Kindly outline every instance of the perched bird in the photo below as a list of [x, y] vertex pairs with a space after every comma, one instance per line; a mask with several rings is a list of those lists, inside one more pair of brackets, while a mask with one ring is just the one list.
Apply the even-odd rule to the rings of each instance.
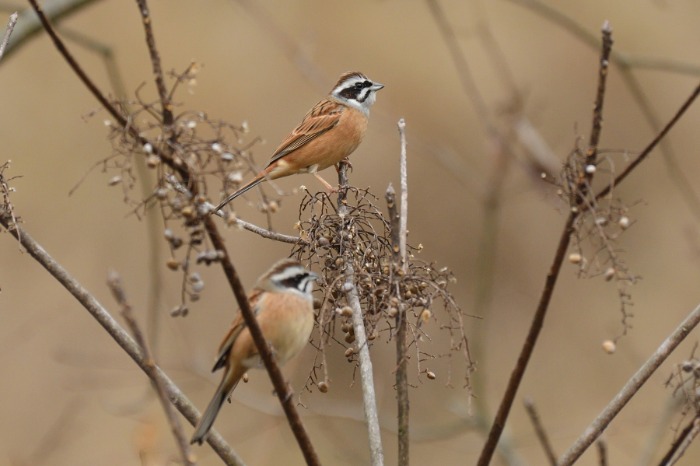
[[305, 116], [301, 123], [293, 130], [274, 152], [267, 166], [250, 181], [228, 197], [217, 207], [215, 211], [263, 181], [276, 179], [298, 173], [313, 173], [329, 191], [334, 188], [320, 177], [316, 172], [337, 164], [351, 154], [361, 142], [367, 127], [370, 107], [376, 102], [376, 93], [385, 86], [372, 81], [360, 72], [349, 72], [342, 75], [328, 96], [315, 105]]
[[[298, 261], [291, 259], [284, 259], [275, 264], [259, 278], [255, 287], [249, 296], [249, 301], [266, 341], [271, 345], [278, 364], [282, 365], [302, 350], [308, 341], [314, 322], [312, 291], [314, 281], [319, 277], [305, 268]], [[235, 388], [241, 378], [249, 369], [260, 365], [261, 359], [250, 333], [240, 313], [234, 320], [231, 328], [221, 344], [212, 372], [225, 368], [222, 380], [198, 424], [190, 443], [203, 443], [222, 405]]]

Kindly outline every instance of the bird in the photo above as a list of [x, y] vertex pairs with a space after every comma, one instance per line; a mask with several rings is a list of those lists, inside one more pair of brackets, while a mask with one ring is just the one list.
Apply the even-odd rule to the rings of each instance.
[[[314, 323], [313, 299], [312, 294], [314, 281], [318, 279], [318, 275], [310, 271], [295, 259], [283, 259], [275, 264], [259, 278], [248, 299], [265, 339], [271, 347], [278, 364], [282, 365], [299, 353], [305, 346], [309, 339]], [[212, 372], [224, 368], [223, 377], [211, 400], [196, 427], [190, 443], [197, 443], [201, 445], [206, 438], [224, 402], [231, 394], [244, 374], [251, 368], [261, 366], [261, 358], [247, 326], [239, 312], [234, 320], [229, 331], [222, 342]]]
[[316, 173], [337, 164], [349, 156], [360, 144], [366, 131], [371, 107], [375, 102], [377, 93], [384, 85], [370, 80], [365, 74], [358, 72], [347, 72], [342, 74], [328, 96], [319, 102], [307, 112], [300, 124], [288, 135], [274, 152], [266, 167], [251, 180], [230, 195], [216, 207], [215, 212], [234, 199], [266, 180], [272, 180], [298, 173], [312, 173], [330, 191], [335, 191], [333, 187]]

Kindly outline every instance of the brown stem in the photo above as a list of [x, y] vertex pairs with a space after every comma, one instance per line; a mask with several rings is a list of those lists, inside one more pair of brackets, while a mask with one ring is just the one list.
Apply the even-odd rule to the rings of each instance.
[[524, 403], [525, 408], [535, 431], [537, 437], [542, 447], [551, 466], [556, 466], [557, 462], [557, 458], [545, 429], [542, 423], [533, 401], [530, 399], [526, 399]]
[[694, 102], [696, 98], [700, 95], [700, 82], [691, 94], [681, 106], [674, 116], [644, 149], [615, 179], [612, 183], [602, 190], [595, 196], [597, 200], [609, 194], [613, 188], [621, 183], [652, 151], [681, 118]]
[[[572, 209], [564, 225], [550, 270], [546, 278], [544, 287], [533, 319], [515, 367], [512, 372], [489, 434], [478, 461], [478, 466], [485, 466], [489, 464], [495, 451], [509, 415], [513, 403], [544, 322], [559, 274], [569, 245], [576, 221], [581, 212], [580, 208]], [[605, 93], [606, 71], [600, 70], [599, 75], [600, 79], [597, 94], [588, 152], [595, 157], [601, 133], [602, 110]], [[608, 22], [603, 25], [602, 33], [604, 38], [601, 53], [600, 68], [608, 68], [607, 58], [610, 54], [612, 42]], [[584, 176], [578, 179], [576, 190], [577, 194], [576, 206], [580, 205], [582, 198], [579, 194], [585, 192], [589, 182]]]
[[[396, 364], [395, 385], [397, 394], [398, 418], [397, 426], [398, 444], [398, 465], [409, 465], [409, 398], [408, 393], [406, 341], [407, 330], [405, 309], [399, 301], [399, 311], [396, 317]], [[390, 183], [385, 195], [391, 231], [391, 240], [393, 255], [392, 276], [396, 277], [399, 273], [401, 267], [400, 244], [400, 218], [396, 205], [396, 195], [393, 187]], [[399, 293], [399, 284], [397, 280], [392, 286], [397, 296]]]
[[136, 0], [140, 11], [146, 37], [146, 42], [151, 59], [156, 86], [161, 104], [163, 121], [164, 125], [167, 129], [171, 129], [173, 122], [172, 105], [166, 89], [162, 71], [161, 62], [158, 50], [155, 44], [155, 38], [152, 27], [152, 20], [146, 0]]

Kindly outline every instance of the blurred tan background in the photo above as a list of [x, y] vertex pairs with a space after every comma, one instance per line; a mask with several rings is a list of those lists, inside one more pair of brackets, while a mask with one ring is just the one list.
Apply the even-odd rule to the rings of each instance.
[[[353, 156], [352, 182], [381, 196], [389, 182], [398, 183], [398, 118], [406, 118], [409, 148], [410, 242], [424, 244], [423, 258], [451, 268], [459, 280], [452, 290], [466, 314], [474, 315], [476, 287], [485, 271], [475, 266], [484, 219], [484, 199], [491, 185], [495, 148], [486, 136], [485, 119], [461, 87], [458, 73], [427, 3], [419, 1], [314, 2], [160, 1], [149, 2], [164, 69], [182, 71], [192, 60], [204, 65], [191, 95], [183, 89], [175, 98], [184, 106], [238, 124], [247, 120], [251, 134], [267, 141], [254, 149], [259, 164], [344, 71], [361, 70], [387, 87], [379, 93], [364, 143]], [[68, 293], [4, 233], [0, 245], [0, 465], [166, 464], [177, 456], [160, 407], [142, 373]], [[634, 327], [612, 356], [601, 351], [601, 342], [621, 332], [619, 302], [615, 286], [600, 279], [578, 280], [573, 265], [564, 268], [542, 335], [512, 413], [508, 431], [513, 464], [545, 464], [545, 458], [522, 407], [523, 396], [533, 398], [558, 454], [563, 452], [682, 318], [700, 302], [700, 220], [686, 204], [658, 151], [616, 192], [631, 206], [635, 224], [618, 243], [631, 272], [644, 278], [632, 288]], [[120, 189], [106, 186], [112, 174], [94, 170], [71, 197], [68, 193], [94, 164], [111, 153], [103, 121], [106, 116], [43, 34], [0, 62], [0, 163], [11, 158], [15, 205], [25, 228], [115, 314], [117, 309], [104, 283], [109, 267], [119, 271], [144, 326], [150, 279], [145, 224], [129, 214]], [[600, 52], [542, 15], [509, 1], [441, 1], [492, 120], [505, 132], [512, 118], [526, 118], [561, 162], [580, 138], [587, 141]], [[495, 411], [532, 316], [563, 224], [565, 212], [552, 187], [533, 176], [524, 158], [508, 164], [498, 224], [492, 301], [479, 317], [465, 319], [469, 335], [480, 340], [473, 379], [480, 400]], [[616, 50], [633, 58], [665, 59], [700, 66], [700, 3], [694, 0], [547, 2], [597, 39], [603, 20], [611, 21]], [[171, 319], [167, 312], [179, 302], [180, 275], [168, 272], [164, 265], [157, 347], [160, 364], [201, 409], [208, 401], [220, 377], [208, 374], [214, 353], [234, 310], [232, 297], [216, 266], [203, 272], [207, 290], [186, 319]], [[439, 377], [412, 389], [412, 464], [473, 464], [483, 443], [484, 433], [468, 428], [468, 393], [458, 380], [446, 388], [447, 368], [439, 361], [429, 364]], [[302, 458], [272, 395], [266, 374], [257, 371], [224, 408], [215, 426], [249, 464], [302, 464]], [[606, 431], [611, 465], [631, 465], [660, 460], [681, 420], [678, 411], [667, 411], [672, 390], [663, 387], [676, 364], [689, 357], [697, 332], [679, 349]], [[332, 390], [326, 395], [303, 393], [303, 415], [324, 464], [365, 464], [369, 460], [358, 384], [351, 385], [349, 366], [339, 353], [331, 362]], [[60, 23], [63, 30], [80, 32], [112, 48], [129, 92], [145, 82], [147, 95], [154, 95], [151, 69], [135, 2], [106, 0], [95, 2]], [[608, 82], [602, 147], [611, 150], [618, 170], [624, 165], [623, 151], [638, 152], [654, 135], [614, 65]], [[638, 68], [632, 71], [660, 120], [667, 121], [697, 83], [698, 75]], [[269, 242], [250, 233], [226, 229], [227, 244], [247, 286], [276, 259], [288, 254], [287, 245]], [[374, 351], [387, 464], [395, 463], [393, 345], [377, 344]], [[687, 179], [700, 178], [700, 107], [694, 106], [668, 138]], [[104, 91], [109, 88], [102, 59], [73, 43], [70, 48]], [[284, 370], [299, 393], [314, 357], [310, 348]], [[295, 197], [289, 197], [274, 224], [290, 234], [296, 217]], [[511, 72], [517, 95], [492, 60], [494, 51], [488, 37], [499, 47]], [[301, 184], [320, 189], [313, 177], [301, 176], [279, 182], [288, 190]], [[195, 449], [203, 464], [220, 464], [206, 445]], [[241, 216], [264, 225], [264, 216], [244, 207]], [[700, 456], [695, 444], [682, 464], [694, 464]], [[579, 464], [599, 464], [592, 450]], [[523, 99], [520, 112], [512, 112], [515, 95]]]

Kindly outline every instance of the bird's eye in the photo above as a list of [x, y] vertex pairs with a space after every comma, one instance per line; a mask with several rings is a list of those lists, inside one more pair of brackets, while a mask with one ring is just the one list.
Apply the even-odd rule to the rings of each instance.
[[357, 90], [361, 90], [364, 86], [362, 85], [364, 84], [359, 82], [355, 84], [354, 87]]

